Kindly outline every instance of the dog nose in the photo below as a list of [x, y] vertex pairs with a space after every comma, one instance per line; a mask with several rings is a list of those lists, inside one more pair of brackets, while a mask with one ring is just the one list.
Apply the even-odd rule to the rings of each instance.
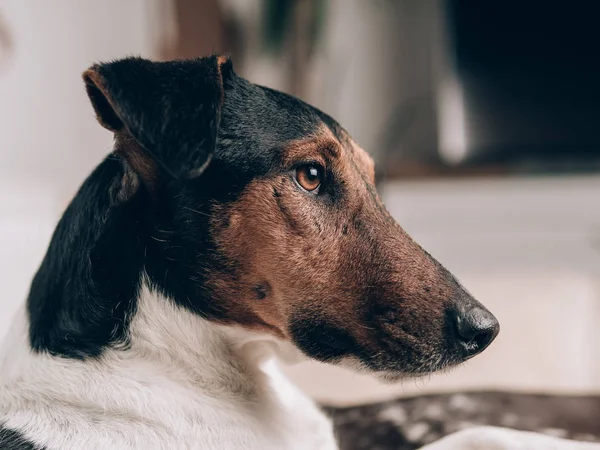
[[456, 335], [459, 341], [465, 349], [469, 358], [481, 352], [495, 339], [499, 332], [499, 324], [496, 317], [484, 308], [476, 306], [462, 312], [454, 311], [453, 323]]

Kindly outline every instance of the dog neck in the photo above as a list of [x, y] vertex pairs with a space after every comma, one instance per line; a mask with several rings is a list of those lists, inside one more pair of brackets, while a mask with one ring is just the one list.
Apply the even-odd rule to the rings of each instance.
[[155, 365], [158, 370], [165, 370], [171, 377], [174, 373], [181, 381], [190, 382], [207, 391], [215, 390], [219, 392], [228, 391], [227, 396], [231, 396], [232, 392], [244, 397], [251, 397], [266, 386], [264, 367], [270, 367], [273, 358], [277, 356], [289, 362], [293, 362], [301, 358], [300, 353], [290, 344], [266, 335], [256, 333], [232, 326], [218, 324], [191, 312], [152, 290], [144, 282], [140, 291], [136, 313], [131, 323], [129, 340], [127, 347], [121, 350], [122, 357], [126, 357]]
[[[142, 367], [143, 371], [134, 370], [126, 375], [130, 382], [141, 381], [147, 384], [147, 376], [192, 386], [199, 391], [229, 391], [227, 395], [251, 396], [254, 391], [262, 389], [266, 383], [263, 366], [270, 366], [273, 358], [279, 355], [290, 361], [299, 354], [291, 345], [268, 336], [216, 323], [189, 311], [154, 290], [144, 281], [141, 285], [135, 311], [130, 319], [128, 337], [124, 342], [105, 349], [101, 356], [82, 360], [50, 355], [46, 352], [30, 352], [27, 336], [29, 326], [25, 311], [20, 311], [18, 318], [9, 332], [2, 353], [4, 362], [1, 369], [4, 379], [15, 378], [29, 372], [30, 364], [48, 366], [59, 365], [75, 374], [82, 367], [100, 373], [119, 371], [125, 368]], [[41, 370], [33, 370], [30, 374], [34, 376]], [[27, 362], [22, 356], [27, 354]]]

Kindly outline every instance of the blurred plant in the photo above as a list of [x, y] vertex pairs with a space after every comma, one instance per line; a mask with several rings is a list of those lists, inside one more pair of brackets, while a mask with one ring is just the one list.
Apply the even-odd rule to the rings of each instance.
[[266, 0], [264, 8], [263, 33], [263, 42], [266, 49], [278, 53], [282, 51], [283, 45], [285, 38], [293, 12], [295, 0]]
[[278, 54], [284, 51], [287, 36], [287, 31], [291, 30], [295, 21], [300, 21], [306, 33], [305, 34], [311, 54], [314, 50], [321, 35], [326, 16], [327, 0], [265, 0], [264, 10], [263, 31], [263, 44], [267, 50]]
[[12, 52], [13, 48], [13, 43], [7, 24], [0, 12], [0, 69], [2, 68], [4, 63], [8, 60]]
[[289, 92], [301, 97], [306, 93], [307, 72], [309, 63], [314, 53], [322, 33], [323, 26], [326, 18], [327, 0], [265, 0], [262, 39], [265, 50], [285, 60], [288, 64], [289, 86]]

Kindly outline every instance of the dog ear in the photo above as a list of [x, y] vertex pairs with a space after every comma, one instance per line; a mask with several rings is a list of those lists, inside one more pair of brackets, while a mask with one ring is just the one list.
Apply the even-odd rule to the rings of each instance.
[[[143, 178], [154, 178], [156, 174], [150, 174], [149, 169], [159, 166], [174, 178], [189, 179], [199, 175], [208, 164], [215, 148], [224, 94], [223, 79], [232, 73], [231, 61], [225, 56], [212, 56], [190, 60], [163, 62], [154, 62], [140, 58], [127, 58], [108, 63], [94, 65], [84, 72], [83, 77], [88, 95], [96, 112], [98, 121], [105, 127], [127, 142], [133, 138], [140, 146], [124, 145], [122, 150], [131, 166]], [[127, 151], [141, 147], [141, 154], [130, 155]]]

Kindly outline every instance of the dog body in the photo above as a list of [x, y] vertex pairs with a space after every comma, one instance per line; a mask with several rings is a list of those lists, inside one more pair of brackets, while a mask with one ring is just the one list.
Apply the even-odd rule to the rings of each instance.
[[[303, 449], [332, 450], [336, 447], [330, 422], [309, 399], [282, 377], [268, 360], [275, 352], [286, 358], [295, 357], [295, 350], [285, 343], [211, 323], [154, 294], [144, 287], [141, 291], [138, 311], [131, 321], [131, 341], [126, 349], [107, 350], [100, 359], [92, 361], [71, 360], [30, 352], [25, 318], [22, 312], [8, 338], [0, 374], [3, 383], [0, 389], [0, 421], [7, 430], [17, 430], [21, 438], [35, 445], [35, 449], [257, 449]], [[0, 431], [0, 449], [21, 448], [12, 441]]]
[[7, 449], [120, 449], [179, 448], [223, 450], [236, 449], [336, 449], [331, 425], [315, 405], [282, 377], [269, 360], [274, 354], [291, 361], [300, 355], [324, 362], [352, 367], [391, 381], [428, 374], [460, 363], [486, 349], [499, 331], [497, 321], [436, 260], [410, 239], [385, 209], [375, 190], [373, 161], [332, 118], [291, 96], [252, 84], [235, 74], [228, 58], [214, 56], [192, 60], [156, 63], [134, 57], [93, 67], [84, 73], [86, 88], [101, 125], [115, 133], [115, 150], [88, 177], [60, 220], [45, 257], [33, 281], [26, 306], [5, 343], [0, 370], [0, 443]]

